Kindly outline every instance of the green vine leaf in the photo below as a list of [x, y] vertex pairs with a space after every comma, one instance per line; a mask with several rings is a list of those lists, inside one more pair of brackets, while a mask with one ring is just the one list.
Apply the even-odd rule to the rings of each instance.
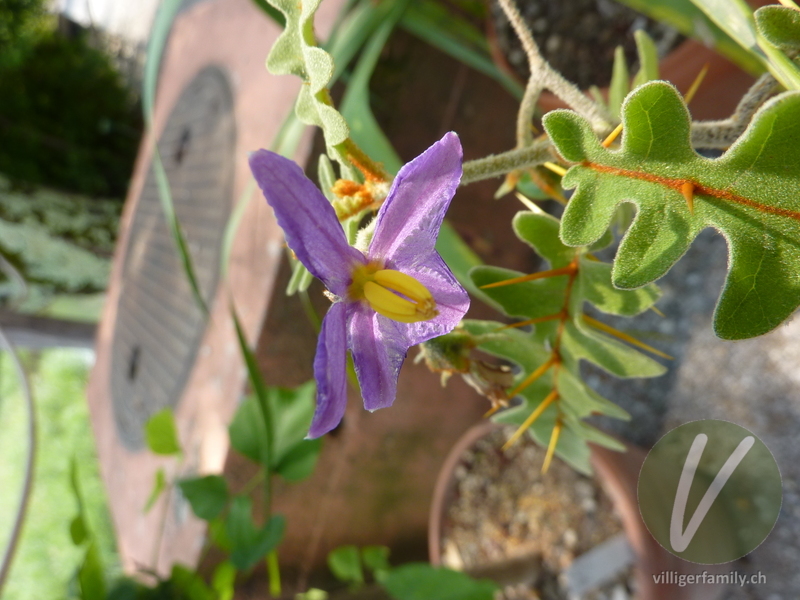
[[299, 93], [295, 109], [296, 115], [301, 122], [320, 127], [324, 132], [326, 143], [330, 149], [344, 142], [350, 136], [346, 120], [332, 105], [327, 88], [334, 72], [333, 58], [324, 50], [316, 46], [313, 28], [313, 16], [322, 0], [307, 0], [301, 3], [294, 0], [269, 0], [271, 4], [285, 16], [286, 28], [275, 43], [267, 59], [267, 69], [272, 73], [278, 75], [292, 74], [301, 77], [304, 83]]
[[564, 188], [576, 188], [562, 219], [561, 237], [567, 245], [585, 246], [600, 238], [606, 231], [619, 204], [632, 201], [637, 207], [637, 216], [621, 242], [612, 270], [613, 285], [626, 289], [638, 288], [663, 276], [684, 253], [700, 231], [710, 227], [722, 233], [728, 242], [730, 257], [727, 278], [715, 312], [714, 328], [722, 339], [743, 339], [766, 333], [788, 318], [800, 303], [800, 207], [797, 191], [800, 181], [800, 92], [787, 92], [769, 101], [758, 111], [742, 137], [719, 159], [701, 158], [690, 146], [690, 118], [678, 90], [664, 82], [649, 82], [629, 95], [623, 106], [623, 139], [620, 151], [603, 149], [586, 121], [571, 111], [557, 110], [544, 116], [545, 128], [564, 159], [577, 163], [563, 179]]

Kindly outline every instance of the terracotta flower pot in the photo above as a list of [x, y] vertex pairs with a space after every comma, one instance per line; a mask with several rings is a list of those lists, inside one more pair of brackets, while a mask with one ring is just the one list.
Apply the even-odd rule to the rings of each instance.
[[[620, 453], [593, 445], [591, 459], [598, 483], [609, 499], [622, 524], [624, 533], [635, 556], [635, 587], [637, 600], [712, 600], [718, 597], [722, 590], [721, 586], [704, 585], [679, 587], [678, 585], [656, 584], [653, 578], [666, 570], [682, 574], [723, 571], [725, 564], [718, 567], [695, 564], [679, 559], [660, 546], [648, 531], [640, 514], [637, 499], [637, 478], [647, 452], [638, 447], [626, 444], [627, 452]], [[464, 454], [480, 440], [501, 426], [490, 422], [484, 422], [473, 427], [464, 434], [452, 448], [443, 465], [436, 482], [429, 520], [429, 551], [431, 564], [441, 565], [443, 532], [447, 513], [456, 496], [457, 485], [455, 470]], [[495, 574], [489, 568], [484, 574], [491, 577]], [[517, 572], [524, 572], [524, 568], [515, 565]]]

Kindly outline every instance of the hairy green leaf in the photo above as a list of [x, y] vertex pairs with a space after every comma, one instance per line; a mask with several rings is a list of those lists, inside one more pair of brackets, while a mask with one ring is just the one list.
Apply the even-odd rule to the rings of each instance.
[[578, 323], [568, 322], [565, 327], [562, 344], [562, 349], [567, 356], [576, 362], [581, 359], [587, 360], [619, 378], [646, 377], [654, 377], [662, 375], [666, 370], [661, 364], [631, 347], [603, 334], [582, 326]]
[[622, 290], [614, 287], [612, 283], [612, 266], [607, 263], [589, 259], [584, 255], [580, 261], [580, 267], [578, 272], [577, 283], [580, 289], [580, 294], [576, 296], [589, 302], [603, 312], [611, 314], [627, 316], [634, 316], [650, 308], [661, 297], [661, 290], [653, 283], [634, 290]]
[[546, 259], [553, 269], [567, 266], [576, 256], [576, 248], [564, 245], [559, 236], [559, 220], [546, 213], [536, 213], [528, 211], [519, 211], [512, 220], [512, 225], [517, 236], [533, 248], [537, 254]]
[[630, 416], [625, 410], [596, 393], [590, 393], [588, 386], [577, 376], [568, 369], [562, 368], [558, 372], [556, 379], [556, 388], [564, 401], [563, 406], [567, 411], [578, 419], [586, 417], [592, 414], [604, 414], [618, 419], [629, 420]]
[[295, 0], [269, 0], [284, 15], [286, 22], [286, 28], [275, 43], [267, 59], [267, 67], [270, 72], [277, 75], [291, 74], [302, 78], [304, 82], [297, 99], [295, 111], [299, 120], [304, 123], [318, 126], [323, 130], [328, 147], [338, 146], [348, 138], [349, 131], [345, 118], [331, 105], [327, 86], [334, 73], [334, 63], [332, 57], [324, 50], [316, 46], [313, 29], [313, 16], [322, 0], [308, 0], [300, 3]]
[[[619, 203], [628, 201], [637, 205], [637, 216], [622, 241], [611, 273], [615, 287], [636, 288], [658, 279], [681, 257], [697, 234], [708, 226], [721, 232], [729, 243], [729, 272], [715, 314], [714, 327], [720, 338], [743, 339], [766, 333], [784, 321], [800, 303], [800, 284], [795, 275], [800, 269], [800, 199], [797, 194], [800, 177], [800, 92], [787, 92], [767, 102], [756, 114], [742, 137], [720, 158], [708, 159], [695, 154], [689, 142], [689, 114], [678, 91], [665, 82], [651, 82], [633, 91], [623, 106], [624, 137], [620, 151], [609, 151], [601, 146], [585, 120], [570, 111], [554, 111], [545, 116], [545, 127], [562, 156], [576, 164], [563, 179], [565, 187], [576, 189], [562, 220], [562, 238], [567, 245], [590, 245], [605, 232]], [[683, 195], [687, 188], [692, 191], [692, 206]]]
[[784, 51], [794, 52], [800, 49], [800, 11], [784, 6], [771, 5], [759, 8], [755, 13], [756, 25], [758, 30], [768, 41]]
[[[563, 306], [566, 287], [566, 276], [524, 282], [495, 288], [481, 290], [482, 294], [490, 298], [495, 306], [499, 305], [507, 315], [528, 319], [548, 316], [559, 312]], [[523, 273], [497, 267], [482, 266], [474, 268], [470, 272], [474, 285], [478, 287], [522, 276]]]

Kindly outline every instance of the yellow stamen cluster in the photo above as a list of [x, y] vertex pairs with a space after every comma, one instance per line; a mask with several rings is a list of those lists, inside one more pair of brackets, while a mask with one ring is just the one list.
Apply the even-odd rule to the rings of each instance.
[[421, 283], [409, 275], [395, 270], [383, 269], [381, 265], [374, 263], [357, 266], [353, 272], [353, 280], [348, 291], [350, 298], [354, 300], [364, 300], [379, 314], [400, 322], [411, 323], [433, 319], [439, 314], [434, 300], [429, 290]]

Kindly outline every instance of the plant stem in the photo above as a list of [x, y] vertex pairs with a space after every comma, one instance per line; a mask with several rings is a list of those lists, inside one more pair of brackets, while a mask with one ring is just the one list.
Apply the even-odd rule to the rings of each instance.
[[580, 89], [568, 81], [543, 58], [533, 37], [517, 8], [514, 0], [498, 0], [499, 4], [508, 18], [524, 49], [529, 63], [530, 77], [518, 116], [517, 127], [518, 144], [529, 138], [529, 133], [522, 131], [528, 129], [539, 94], [543, 88], [547, 88], [579, 114], [588, 120], [595, 131], [606, 133], [612, 126], [612, 119], [603, 108], [582, 93]]
[[540, 165], [554, 158], [551, 152], [552, 145], [549, 140], [541, 140], [526, 147], [513, 150], [464, 163], [461, 185], [465, 185], [486, 179], [503, 176], [513, 171]]
[[280, 598], [282, 591], [281, 579], [277, 553], [277, 550], [273, 550], [266, 556], [266, 564], [268, 573], [269, 587], [270, 595], [274, 598]]
[[265, 476], [265, 471], [262, 467], [243, 487], [240, 493], [244, 495], [248, 495], [257, 487], [261, 484]]
[[374, 181], [390, 181], [391, 177], [385, 170], [381, 164], [374, 161], [350, 138], [335, 147], [342, 152], [365, 177]]
[[693, 147], [706, 148], [726, 149], [742, 134], [750, 122], [754, 114], [779, 88], [779, 84], [771, 74], [767, 73], [759, 78], [743, 96], [733, 114], [728, 119], [693, 123], [691, 130], [691, 139]]

